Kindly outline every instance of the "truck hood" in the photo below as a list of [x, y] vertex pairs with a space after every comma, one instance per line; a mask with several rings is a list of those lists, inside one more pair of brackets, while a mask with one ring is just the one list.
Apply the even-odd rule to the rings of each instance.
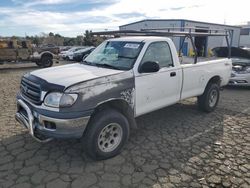
[[70, 86], [77, 83], [86, 81], [101, 77], [107, 76], [120, 73], [125, 71], [98, 67], [86, 65], [78, 63], [74, 64], [73, 64], [55, 67], [37, 70], [30, 73], [33, 75], [42, 79], [48, 82], [49, 83], [60, 85], [66, 87]]

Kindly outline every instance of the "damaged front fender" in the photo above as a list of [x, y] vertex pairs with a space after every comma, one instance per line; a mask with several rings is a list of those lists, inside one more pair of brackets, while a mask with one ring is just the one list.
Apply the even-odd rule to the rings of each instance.
[[[107, 101], [122, 100], [128, 103], [134, 114], [135, 108], [135, 82], [134, 75], [132, 70], [126, 71], [113, 75], [106, 76], [76, 84], [67, 88], [64, 92], [78, 93], [79, 97], [75, 103], [70, 109], [72, 111], [83, 111], [93, 109]], [[61, 109], [64, 110], [66, 109]]]

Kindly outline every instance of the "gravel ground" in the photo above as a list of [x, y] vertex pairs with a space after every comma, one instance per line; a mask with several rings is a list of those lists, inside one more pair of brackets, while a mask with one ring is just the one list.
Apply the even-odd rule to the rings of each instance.
[[110, 188], [127, 187], [228, 187], [250, 187], [250, 89], [238, 88], [227, 88], [221, 92], [221, 100], [216, 111], [210, 114], [202, 113], [197, 110], [195, 99], [187, 100], [170, 107], [137, 118], [139, 129], [131, 134], [130, 139], [122, 153], [117, 157], [104, 161], [93, 161], [86, 156], [79, 140], [55, 140], [46, 144], [40, 144], [33, 140], [25, 129], [15, 121], [14, 116], [16, 108], [15, 103], [15, 96], [18, 90], [21, 76], [27, 72], [37, 69], [32, 63], [23, 65], [4, 65], [0, 66], [0, 141], [0, 187], [38, 187], [57, 188], [104, 187]]

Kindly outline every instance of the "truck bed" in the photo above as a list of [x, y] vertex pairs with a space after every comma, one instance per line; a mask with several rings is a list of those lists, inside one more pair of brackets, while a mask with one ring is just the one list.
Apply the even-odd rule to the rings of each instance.
[[183, 84], [182, 88], [181, 99], [189, 98], [190, 97], [194, 96], [198, 96], [202, 94], [210, 78], [214, 77], [215, 76], [219, 76], [221, 80], [220, 86], [223, 86], [227, 84], [230, 77], [231, 69], [231, 59], [225, 58], [203, 58], [195, 64], [193, 62], [191, 58], [189, 58], [191, 63], [182, 63], [181, 65], [183, 73]]
[[[189, 64], [194, 64], [194, 57], [190, 57], [184, 56], [183, 57], [179, 57], [180, 64], [184, 64], [182, 65]], [[211, 60], [226, 59], [224, 58], [218, 57], [212, 56], [214, 57], [198, 57], [197, 59], [197, 63], [202, 62], [211, 61]]]

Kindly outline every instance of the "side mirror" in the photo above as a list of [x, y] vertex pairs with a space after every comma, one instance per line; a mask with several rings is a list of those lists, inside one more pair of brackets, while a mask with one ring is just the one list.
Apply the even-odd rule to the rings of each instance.
[[160, 66], [159, 66], [158, 62], [154, 61], [147, 61], [143, 63], [139, 68], [138, 72], [141, 73], [149, 73], [158, 72], [160, 70]]
[[83, 62], [84, 60], [89, 54], [85, 54], [82, 59]]

